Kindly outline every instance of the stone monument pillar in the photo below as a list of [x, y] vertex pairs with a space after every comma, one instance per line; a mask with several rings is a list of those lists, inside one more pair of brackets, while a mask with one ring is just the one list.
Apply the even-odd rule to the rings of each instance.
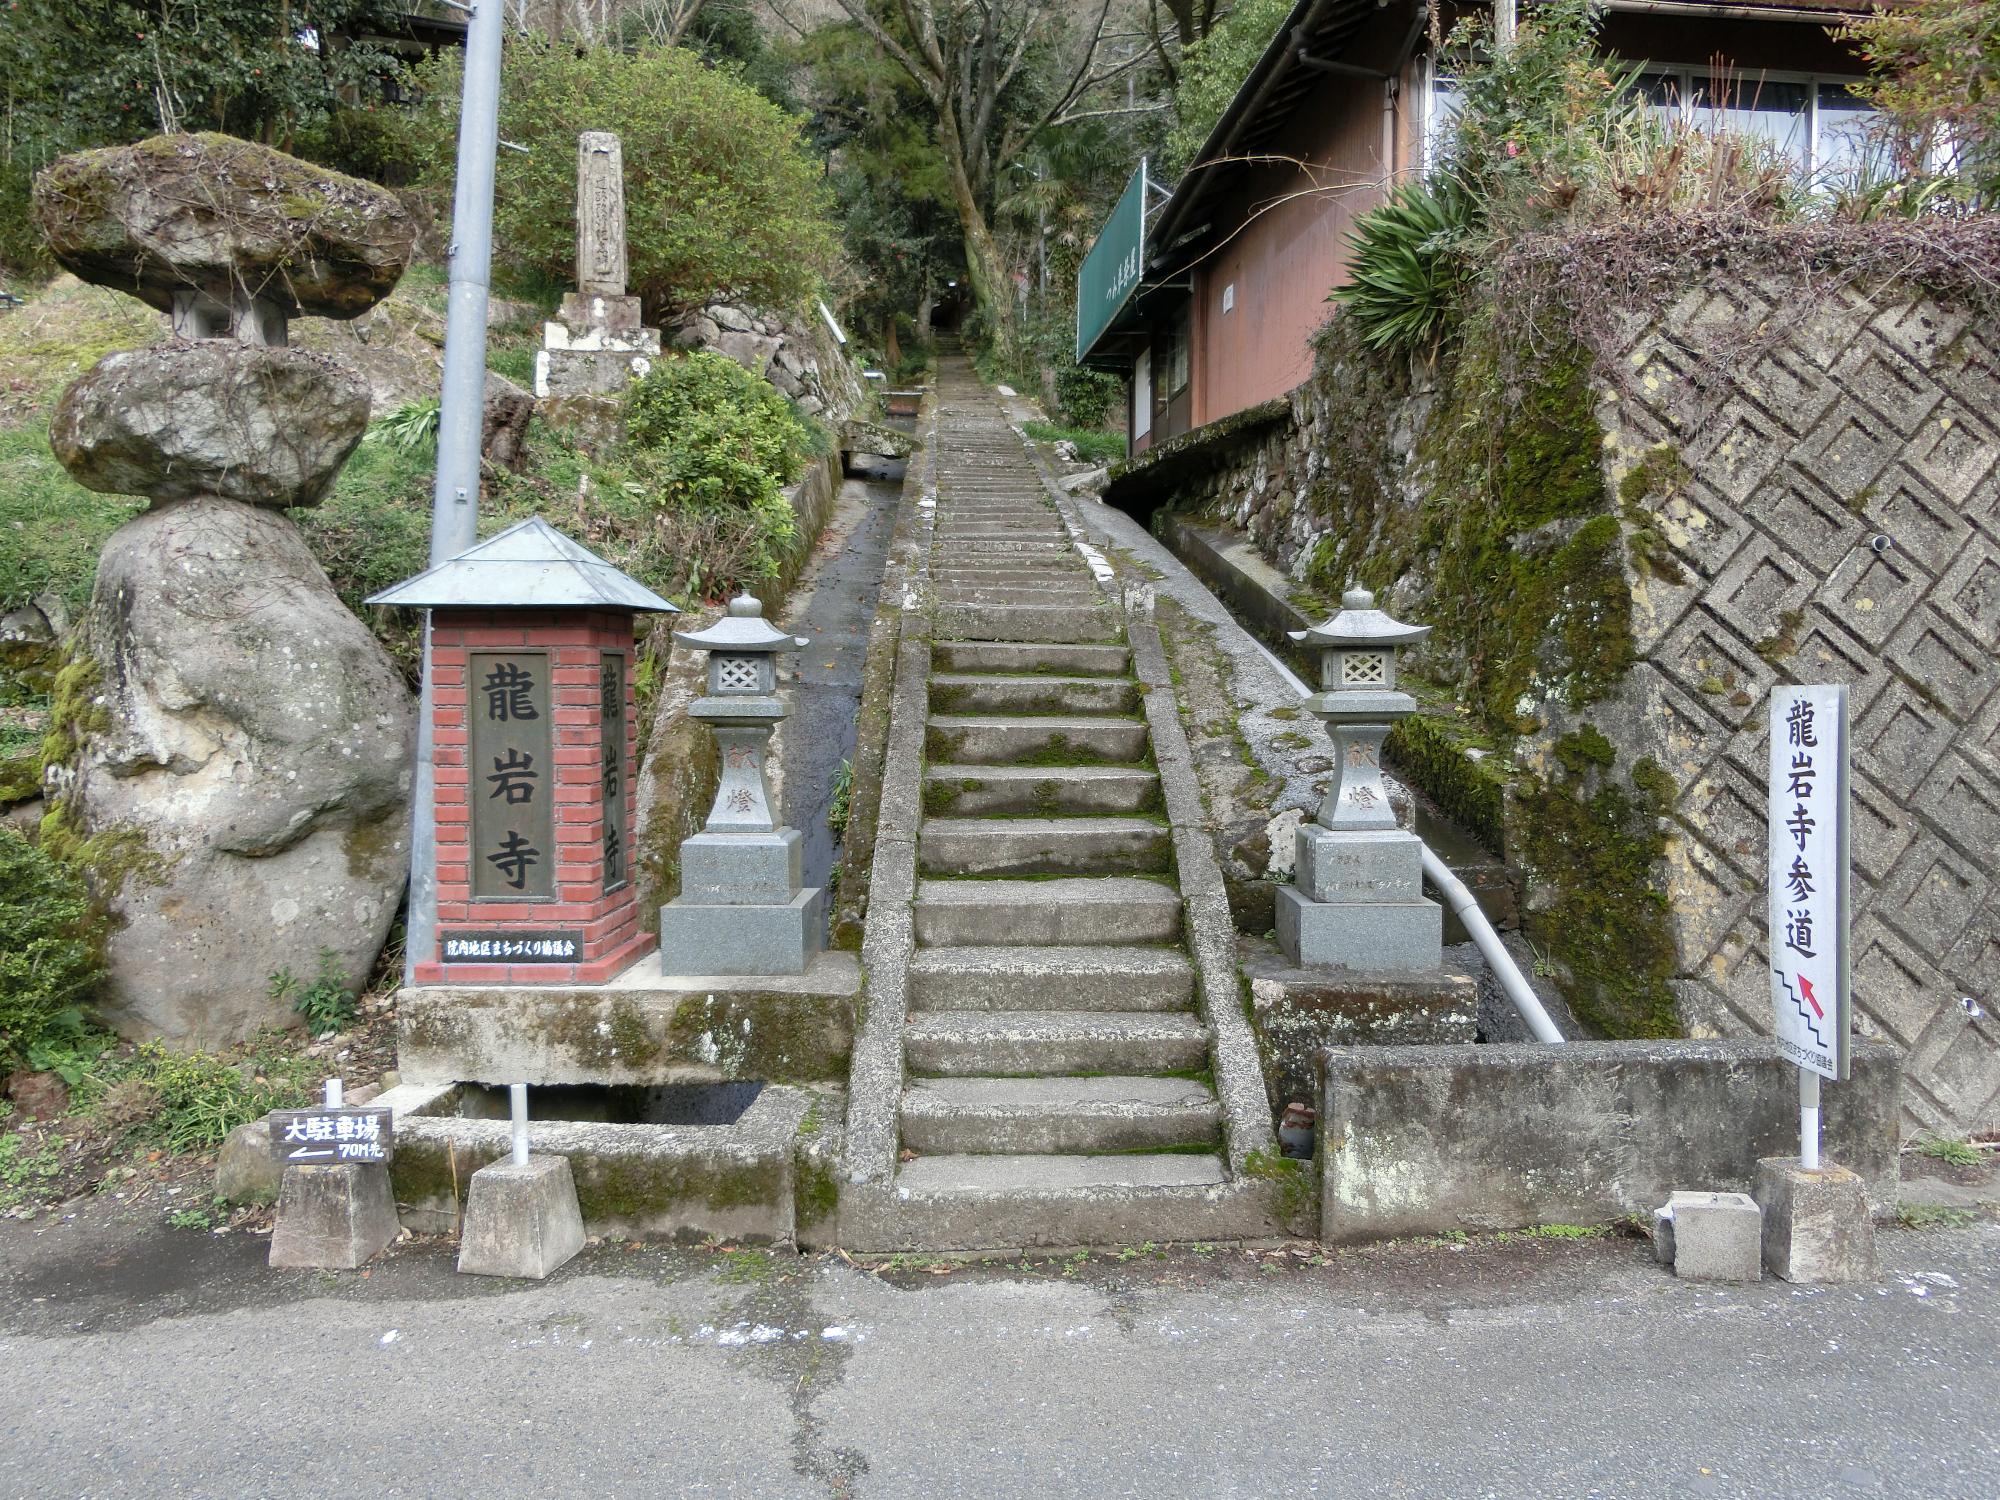
[[1438, 969], [1442, 959], [1442, 909], [1422, 896], [1421, 841], [1398, 826], [1380, 770], [1382, 744], [1393, 722], [1415, 711], [1415, 700], [1394, 688], [1399, 648], [1423, 640], [1430, 628], [1405, 625], [1376, 608], [1372, 592], [1354, 588], [1343, 596], [1342, 609], [1323, 624], [1290, 637], [1321, 652], [1321, 691], [1307, 699], [1304, 707], [1324, 724], [1334, 747], [1335, 777], [1313, 821], [1298, 828], [1294, 883], [1278, 889], [1276, 914], [1279, 945], [1294, 964], [1385, 971]]
[[620, 138], [609, 132], [585, 132], [579, 137], [576, 211], [577, 233], [576, 276], [578, 290], [564, 297], [557, 319], [544, 324], [544, 344], [535, 364], [535, 395], [542, 399], [617, 394], [629, 380], [644, 375], [661, 353], [660, 331], [642, 326], [641, 299], [627, 293], [627, 256]]
[[414, 956], [417, 984], [594, 984], [613, 978], [653, 949], [655, 936], [642, 928], [632, 873], [636, 735], [633, 616], [640, 612], [676, 613], [676, 607], [538, 519], [530, 518], [367, 601], [430, 610], [434, 668], [433, 749], [438, 855], [438, 949]]
[[660, 939], [663, 970], [671, 975], [714, 976], [801, 974], [824, 941], [824, 889], [802, 889], [802, 834], [776, 823], [766, 768], [770, 738], [787, 711], [776, 693], [775, 655], [807, 645], [764, 621], [761, 602], [746, 593], [731, 602], [727, 616], [705, 632], [676, 633], [677, 644], [708, 651], [708, 694], [691, 705], [689, 715], [711, 726], [718, 742], [722, 771], [715, 802], [703, 831], [681, 844], [681, 895], [661, 909]]

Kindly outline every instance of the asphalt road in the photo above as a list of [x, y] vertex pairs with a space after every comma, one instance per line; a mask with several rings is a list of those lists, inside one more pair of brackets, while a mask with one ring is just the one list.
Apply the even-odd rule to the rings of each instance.
[[1964, 1497], [2000, 1496], [2000, 1225], [1883, 1234], [1885, 1280], [1869, 1288], [1707, 1287], [1676, 1282], [1634, 1241], [1395, 1246], [1330, 1257], [1249, 1257], [1237, 1250], [949, 1269], [926, 1263], [872, 1275], [838, 1260], [599, 1245], [538, 1287], [456, 1277], [447, 1246], [399, 1245], [367, 1276], [266, 1272], [261, 1241], [126, 1224], [0, 1225], [0, 1494], [12, 1496], [468, 1496], [1036, 1497], [1565, 1496]]

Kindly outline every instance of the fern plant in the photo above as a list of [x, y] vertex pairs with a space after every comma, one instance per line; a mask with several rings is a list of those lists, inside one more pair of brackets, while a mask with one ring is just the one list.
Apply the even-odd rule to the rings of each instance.
[[1399, 185], [1381, 205], [1359, 217], [1349, 235], [1352, 280], [1329, 294], [1329, 299], [1346, 306], [1365, 345], [1376, 350], [1422, 350], [1436, 345], [1450, 319], [1465, 272], [1462, 250], [1470, 223], [1465, 195], [1449, 185], [1439, 192], [1415, 182]]

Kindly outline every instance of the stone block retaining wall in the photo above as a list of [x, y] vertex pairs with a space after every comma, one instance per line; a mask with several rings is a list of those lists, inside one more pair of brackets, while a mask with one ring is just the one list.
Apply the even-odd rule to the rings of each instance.
[[[1905, 1127], [1955, 1134], [2000, 1130], [2000, 468], [2000, 334], [1993, 321], [1907, 286], [1812, 293], [1747, 275], [1709, 276], [1663, 310], [1614, 320], [1589, 377], [1605, 489], [1600, 512], [1617, 520], [1613, 558], [1629, 602], [1629, 647], [1614, 686], [1574, 706], [1556, 689], [1519, 703], [1526, 733], [1442, 754], [1443, 768], [1404, 765], [1446, 805], [1479, 803], [1470, 780], [1505, 777], [1507, 855], [1520, 862], [1524, 786], [1541, 795], [1607, 744], [1640, 809], [1660, 812], [1649, 877], [1672, 956], [1664, 982], [1680, 1029], [1692, 1037], [1751, 1037], [1768, 1032], [1764, 815], [1765, 703], [1775, 681], [1849, 683], [1853, 752], [1853, 976], [1859, 1031], [1905, 1050]], [[1295, 582], [1336, 593], [1344, 573], [1379, 567], [1392, 604], [1425, 619], [1434, 564], [1420, 519], [1459, 501], [1440, 451], [1445, 384], [1424, 367], [1364, 370], [1325, 354], [1312, 380], [1234, 432], [1228, 418], [1113, 474], [1110, 500], [1152, 489], [1178, 512], [1238, 529]], [[1453, 679], [1451, 631], [1441, 627], [1430, 664]], [[1510, 549], [1548, 545], [1546, 526], [1508, 538]]]

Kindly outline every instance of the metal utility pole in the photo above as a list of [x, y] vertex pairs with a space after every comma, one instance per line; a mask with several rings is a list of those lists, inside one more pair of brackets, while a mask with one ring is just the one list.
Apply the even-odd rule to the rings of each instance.
[[[503, 0], [480, 0], [468, 13], [450, 254], [448, 301], [429, 562], [435, 567], [475, 543], [480, 475], [503, 15]], [[429, 611], [422, 621], [423, 648], [411, 849], [411, 873], [406, 932], [405, 984], [413, 982], [415, 965], [434, 954], [437, 928], [432, 711], [433, 689]]]

